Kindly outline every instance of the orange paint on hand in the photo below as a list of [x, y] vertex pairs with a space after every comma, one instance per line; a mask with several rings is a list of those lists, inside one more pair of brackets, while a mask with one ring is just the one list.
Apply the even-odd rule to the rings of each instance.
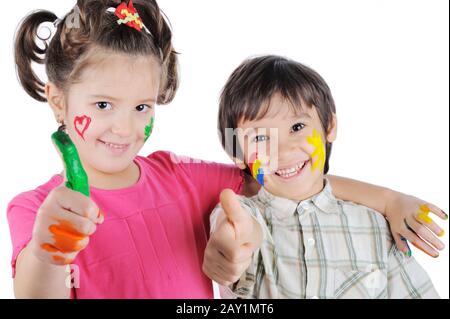
[[65, 258], [61, 256], [55, 255], [51, 257], [53, 258], [53, 260], [57, 263], [63, 265], [67, 264], [71, 264], [73, 260], [66, 258]]
[[431, 257], [436, 258], [440, 255], [439, 254], [435, 255], [433, 255], [423, 249], [414, 242], [411, 242], [414, 246], [425, 253]]
[[46, 243], [41, 245], [41, 248], [49, 252], [58, 252], [59, 250], [54, 246], [50, 244], [49, 244]]
[[62, 220], [59, 225], [50, 225], [49, 230], [54, 236], [55, 242], [54, 246], [62, 253], [68, 253], [78, 251], [83, 248], [77, 244], [87, 236], [79, 232], [75, 229], [71, 223]]

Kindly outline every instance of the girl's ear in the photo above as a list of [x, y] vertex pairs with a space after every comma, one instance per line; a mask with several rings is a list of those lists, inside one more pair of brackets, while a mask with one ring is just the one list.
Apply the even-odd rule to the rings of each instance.
[[332, 114], [332, 119], [327, 131], [327, 142], [332, 143], [336, 140], [337, 136], [337, 119], [336, 114]]
[[48, 103], [52, 109], [55, 116], [55, 118], [59, 123], [63, 122], [65, 117], [66, 111], [66, 107], [64, 95], [62, 90], [55, 85], [54, 83], [50, 82], [48, 82], [45, 87], [45, 92]]

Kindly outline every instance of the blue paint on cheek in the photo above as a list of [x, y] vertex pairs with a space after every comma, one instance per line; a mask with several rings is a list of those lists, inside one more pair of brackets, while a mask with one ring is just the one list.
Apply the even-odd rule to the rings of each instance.
[[261, 186], [264, 186], [264, 173], [262, 169], [260, 168], [258, 169], [258, 173], [256, 177], [256, 178], [258, 182]]

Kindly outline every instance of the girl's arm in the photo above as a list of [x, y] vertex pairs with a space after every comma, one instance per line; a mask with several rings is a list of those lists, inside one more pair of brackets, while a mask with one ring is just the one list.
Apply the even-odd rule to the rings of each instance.
[[36, 257], [28, 247], [33, 244], [31, 242], [28, 246], [22, 250], [17, 259], [16, 266], [16, 274], [14, 280], [14, 289], [15, 297], [21, 299], [25, 298], [26, 299], [36, 298], [41, 299], [70, 299], [70, 288], [66, 287], [66, 278], [70, 276], [70, 272], [66, 272], [66, 265], [55, 265], [43, 262]]
[[409, 240], [413, 245], [422, 250], [430, 256], [435, 257], [439, 256], [438, 250], [442, 250], [444, 245], [435, 235], [440, 237], [444, 235], [444, 231], [429, 217], [427, 213], [431, 212], [445, 220], [449, 217], [440, 209], [432, 204], [414, 197], [382, 187], [342, 177], [326, 175], [331, 184], [335, 197], [348, 201], [351, 201], [371, 208], [381, 213], [388, 219], [393, 236], [398, 248], [407, 255], [411, 253], [405, 239]]

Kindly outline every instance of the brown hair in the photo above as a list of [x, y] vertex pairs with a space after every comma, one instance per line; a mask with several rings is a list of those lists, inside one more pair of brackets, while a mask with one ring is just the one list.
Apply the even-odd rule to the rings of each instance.
[[[47, 22], [55, 23], [58, 17], [48, 10], [38, 10], [31, 13], [22, 21], [15, 37], [15, 59], [19, 81], [27, 93], [33, 98], [42, 102], [47, 102], [44, 92], [45, 85], [33, 71], [32, 63], [45, 64], [48, 79], [62, 89], [66, 89], [69, 84], [76, 81], [82, 70], [88, 64], [89, 53], [97, 48], [102, 48], [113, 52], [137, 55], [154, 55], [162, 65], [162, 73], [160, 89], [157, 104], [167, 104], [173, 99], [178, 87], [178, 69], [177, 54], [172, 45], [172, 33], [165, 17], [155, 0], [135, 0], [134, 5], [145, 26], [149, 29], [151, 35], [144, 30], [139, 31], [130, 27], [118, 24], [116, 15], [106, 10], [111, 7], [115, 8], [122, 2], [113, 0], [78, 0], [76, 6], [58, 22], [55, 34], [50, 41], [38, 37], [38, 29], [41, 24]], [[71, 25], [71, 20], [76, 14], [78, 25]], [[40, 47], [36, 41], [40, 39], [44, 42], [44, 47]]]
[[[324, 131], [327, 132], [333, 116], [336, 111], [334, 101], [328, 86], [322, 77], [312, 69], [298, 62], [280, 56], [268, 55], [245, 60], [230, 76], [221, 93], [218, 120], [218, 129], [220, 134], [222, 145], [228, 154], [233, 157], [244, 160], [242, 152], [236, 137], [232, 131], [237, 128], [239, 121], [256, 120], [263, 118], [268, 112], [271, 98], [277, 93], [290, 102], [296, 113], [300, 111], [303, 105], [316, 108]], [[332, 143], [326, 142], [326, 159], [323, 173], [328, 173]], [[233, 134], [233, 136], [226, 136], [226, 134]], [[233, 130], [225, 130], [229, 127]], [[233, 141], [227, 144], [226, 141]]]

